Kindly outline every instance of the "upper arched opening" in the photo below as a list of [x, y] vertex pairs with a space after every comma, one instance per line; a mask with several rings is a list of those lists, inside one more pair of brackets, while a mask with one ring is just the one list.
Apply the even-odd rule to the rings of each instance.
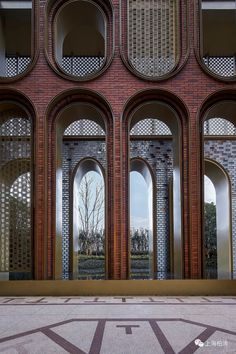
[[57, 1], [57, 8], [54, 10], [53, 2], [49, 2], [48, 12], [48, 16], [53, 25], [53, 32], [49, 27], [49, 38], [51, 38], [50, 33], [52, 31], [52, 41], [49, 45], [48, 52], [52, 63], [55, 62], [55, 68], [58, 68], [60, 73], [66, 75], [66, 77], [76, 80], [87, 80], [93, 78], [103, 71], [108, 65], [110, 61], [112, 53], [113, 24], [112, 23], [112, 8], [109, 2], [102, 2], [94, 0], [70, 0], [65, 2]]
[[202, 164], [204, 174], [210, 179], [214, 186], [215, 192], [213, 193], [209, 183], [204, 185], [204, 178], [202, 172], [202, 191], [204, 190], [205, 201], [201, 203], [204, 208], [203, 243], [204, 277], [226, 278], [230, 278], [232, 270], [235, 278], [236, 261], [235, 248], [235, 229], [236, 221], [234, 217], [236, 206], [235, 191], [236, 193], [236, 165], [235, 161], [236, 143], [236, 117], [235, 115], [236, 103], [231, 94], [228, 94], [229, 99], [219, 99], [210, 105], [204, 107], [205, 111], [202, 118], [202, 149], [204, 160]]
[[106, 124], [104, 120], [103, 116], [100, 110], [95, 106], [91, 104], [87, 103], [83, 103], [77, 102], [79, 103], [74, 103], [70, 105], [63, 109], [59, 116], [57, 120], [58, 127], [58, 131], [66, 135], [103, 135], [106, 130]]
[[159, 101], [152, 101], [144, 103], [137, 108], [134, 112], [131, 119], [130, 124], [130, 134], [134, 135], [136, 130], [139, 135], [172, 135], [178, 134], [178, 121], [176, 113], [170, 106], [163, 102]]
[[15, 102], [7, 101], [0, 102], [0, 198], [1, 202], [0, 211], [0, 248], [1, 254], [0, 279], [13, 279], [17, 280], [24, 279], [31, 279], [33, 276], [33, 251], [34, 236], [33, 231], [34, 227], [33, 222], [33, 164], [34, 160], [33, 141], [33, 131], [32, 118], [25, 108]]
[[121, 3], [121, 22], [123, 34], [122, 38], [123, 50], [123, 59], [131, 71], [135, 74], [145, 79], [152, 80], [159, 80], [167, 78], [184, 64], [184, 59], [187, 55], [188, 40], [187, 39], [188, 35], [186, 31], [182, 34], [180, 23], [186, 24], [187, 12], [187, 6], [182, 1], [176, 0], [170, 0], [166, 1], [158, 0], [154, 1], [144, 0], [129, 0]]
[[34, 27], [35, 21], [34, 10], [35, 4], [34, 0], [18, 1], [7, 0], [5, 1], [0, 1], [0, 78], [13, 78], [23, 74], [28, 71], [29, 68], [35, 54], [35, 34]]
[[[182, 130], [178, 112], [169, 104], [163, 100], [155, 100], [153, 96], [149, 99], [144, 100], [138, 105], [134, 103], [133, 108], [129, 113], [127, 121], [129, 136], [130, 176], [131, 191], [136, 188], [138, 194], [140, 189], [136, 187], [138, 183], [138, 176], [142, 176], [146, 183], [143, 187], [143, 195], [148, 195], [148, 205], [149, 215], [146, 215], [146, 208], [140, 207], [142, 220], [146, 219], [146, 222], [149, 226], [144, 229], [137, 221], [141, 219], [138, 213], [138, 202], [132, 210], [130, 222], [131, 240], [131, 278], [133, 273], [139, 273], [135, 269], [134, 257], [136, 257], [135, 243], [136, 238], [141, 240], [147, 245], [147, 240], [151, 241], [149, 249], [146, 245], [144, 251], [147, 262], [151, 261], [149, 268], [146, 262], [140, 261], [139, 266], [150, 270], [151, 268], [155, 278], [162, 279], [167, 279], [173, 277], [178, 278], [182, 278], [182, 223], [181, 176], [182, 172], [181, 159], [182, 150], [181, 141]], [[130, 193], [131, 202], [134, 198], [134, 193]], [[153, 256], [148, 255], [147, 251], [152, 253], [153, 246]], [[135, 223], [138, 227], [133, 227], [134, 223], [136, 219]], [[141, 197], [141, 205], [142, 207], [143, 202]], [[136, 179], [133, 177], [136, 172]]]
[[204, 0], [200, 0], [200, 55], [202, 63], [210, 73], [224, 79], [235, 79], [236, 72], [235, 67], [236, 29], [236, 13], [235, 2], [234, 0], [228, 1], [222, 1], [216, 0], [210, 1]]
[[228, 136], [232, 135], [232, 136], [236, 135], [236, 118], [235, 116], [236, 102], [232, 101], [220, 101], [211, 107], [206, 114], [204, 118], [204, 135], [212, 136], [216, 135]]

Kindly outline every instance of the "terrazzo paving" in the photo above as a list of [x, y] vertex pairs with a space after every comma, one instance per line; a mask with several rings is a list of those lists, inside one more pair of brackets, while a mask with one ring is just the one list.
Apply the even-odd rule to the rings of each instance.
[[236, 353], [236, 297], [119, 297], [0, 297], [0, 353], [13, 354], [17, 353], [22, 354], [35, 353], [39, 354], [62, 353], [95, 354], [146, 354], [179, 353], [183, 354], [200, 353]]

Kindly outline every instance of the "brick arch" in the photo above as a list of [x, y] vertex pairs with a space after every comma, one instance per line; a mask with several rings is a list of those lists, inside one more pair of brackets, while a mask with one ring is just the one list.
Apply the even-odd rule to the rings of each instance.
[[47, 60], [50, 66], [57, 74], [66, 79], [73, 81], [86, 81], [91, 80], [103, 74], [111, 64], [114, 54], [114, 50], [115, 46], [114, 41], [114, 30], [115, 26], [114, 7], [111, 0], [101, 1], [103, 0], [89, 0], [89, 2], [100, 8], [102, 12], [107, 25], [107, 31], [106, 40], [107, 44], [106, 57], [106, 61], [99, 71], [84, 78], [74, 76], [67, 74], [63, 69], [62, 71], [57, 63], [54, 51], [55, 45], [54, 41], [55, 21], [56, 16], [60, 9], [64, 6], [72, 2], [71, 0], [63, 1], [65, 0], [49, 0], [46, 5], [45, 12], [45, 40], [45, 52]]
[[0, 91], [0, 104], [4, 102], [11, 102], [16, 105], [23, 111], [24, 111], [27, 116], [31, 117], [32, 122], [36, 125], [37, 112], [35, 106], [29, 97], [22, 92], [18, 90], [10, 88], [1, 88]]
[[[37, 252], [40, 252], [32, 246], [37, 242], [37, 232], [34, 220], [35, 216], [34, 207], [34, 194], [35, 190], [34, 185], [34, 178], [35, 174], [33, 169], [35, 152], [34, 145], [34, 132], [35, 114], [34, 109], [27, 98], [15, 90], [2, 90], [0, 105], [0, 128], [1, 132], [0, 136], [1, 144], [1, 160], [0, 164], [1, 198], [2, 202], [1, 209], [2, 222], [3, 240], [6, 236], [13, 245], [13, 239], [15, 239], [13, 252], [15, 252], [13, 256], [9, 256], [12, 260], [12, 264], [9, 270], [9, 279], [21, 279], [25, 277], [33, 278], [37, 277], [34, 264], [37, 258]], [[11, 194], [11, 188], [18, 179], [17, 178], [29, 172], [29, 186], [25, 180], [22, 185], [22, 180], [17, 182], [14, 191], [14, 198]], [[22, 200], [18, 198], [20, 193], [19, 185], [23, 191], [21, 196]], [[17, 241], [19, 244], [19, 251], [15, 245]], [[28, 198], [30, 198], [30, 205], [28, 205]], [[27, 247], [24, 240], [28, 240]], [[18, 229], [16, 226], [18, 220]]]
[[[13, 76], [8, 77], [6, 76], [0, 76], [0, 82], [3, 83], [11, 83], [23, 78], [28, 75], [35, 66], [37, 62], [39, 55], [39, 41], [37, 32], [39, 24], [39, 4], [37, 0], [32, 0], [32, 5], [31, 26], [31, 36], [30, 40], [31, 44], [30, 61], [28, 64], [26, 59], [26, 61], [23, 65], [26, 66], [22, 72], [20, 72]], [[15, 57], [15, 61], [17, 64], [19, 67], [19, 63], [20, 55]], [[18, 68], [14, 67], [12, 71], [18, 71]], [[22, 65], [22, 62], [20, 64]], [[2, 63], [1, 66], [3, 66]]]
[[232, 88], [228, 89], [220, 89], [212, 93], [205, 98], [201, 104], [198, 110], [197, 115], [197, 119], [199, 126], [200, 127], [202, 123], [205, 119], [205, 117], [208, 111], [215, 105], [223, 101], [235, 101], [236, 103], [236, 90], [235, 88]]
[[[49, 121], [48, 128], [48, 209], [48, 220], [52, 220], [48, 225], [48, 255], [49, 271], [48, 276], [54, 278], [60, 277], [60, 274], [56, 270], [55, 265], [56, 253], [55, 255], [56, 239], [56, 175], [57, 165], [56, 152], [58, 148], [57, 135], [58, 124], [60, 124], [60, 117], [63, 111], [68, 107], [84, 105], [88, 107], [93, 107], [94, 111], [99, 112], [100, 118], [100, 125], [102, 118], [106, 133], [105, 138], [107, 149], [106, 157], [107, 159], [107, 168], [106, 185], [108, 198], [107, 201], [107, 210], [109, 210], [109, 222], [107, 226], [108, 241], [108, 259], [111, 264], [111, 250], [113, 246], [113, 242], [112, 238], [113, 232], [112, 218], [113, 208], [112, 200], [113, 178], [113, 116], [108, 102], [104, 98], [93, 91], [87, 90], [79, 90], [73, 89], [64, 92], [60, 95], [52, 100], [48, 108], [47, 113]], [[108, 277], [111, 277], [110, 273], [108, 271]], [[76, 121], [76, 116], [73, 120]]]
[[[208, 48], [205, 48], [205, 54], [203, 51], [204, 45], [204, 35], [205, 37], [207, 32], [204, 28], [203, 23], [203, 19], [202, 0], [194, 0], [193, 6], [195, 19], [194, 38], [194, 45], [195, 55], [199, 65], [200, 65], [201, 69], [211, 77], [224, 82], [235, 82], [236, 77], [235, 72], [234, 66], [235, 66], [233, 57], [234, 46], [232, 42], [235, 36], [232, 32], [232, 28], [227, 30], [227, 26], [221, 24], [216, 21], [216, 27], [214, 28], [211, 23], [212, 28], [208, 29], [210, 34], [208, 34], [209, 38], [205, 42], [208, 43]], [[227, 42], [227, 37], [224, 41], [226, 45], [223, 51], [219, 44], [223, 45], [222, 44], [222, 37], [217, 41], [215, 46], [209, 48], [209, 43], [215, 42], [211, 37], [211, 33], [214, 33], [215, 37], [218, 38], [219, 34], [226, 36], [227, 32], [231, 34], [231, 38]], [[217, 47], [217, 56], [216, 53], [209, 55], [209, 50], [215, 52]], [[231, 50], [228, 48], [226, 49], [228, 42], [231, 46]], [[222, 30], [224, 26], [226, 29], [226, 33], [224, 34]], [[205, 18], [205, 23], [209, 22], [209, 18]], [[229, 24], [229, 19], [225, 19], [225, 23]], [[222, 16], [219, 11], [218, 11], [218, 16]], [[212, 17], [213, 14], [209, 15]], [[218, 33], [214, 32], [221, 31]], [[229, 53], [230, 50], [231, 56]], [[218, 54], [221, 52], [221, 55]], [[216, 9], [220, 10], [220, 8]], [[210, 22], [212, 22], [212, 18]], [[227, 54], [223, 52], [227, 52]]]
[[[77, 188], [77, 192], [83, 179], [88, 172], [97, 172], [102, 179], [104, 187], [104, 211], [105, 209], [104, 217], [105, 239], [105, 248], [104, 246], [105, 254], [105, 259], [104, 263], [105, 273], [105, 277], [106, 279], [108, 266], [107, 257], [107, 251], [108, 247], [107, 242], [107, 233], [106, 226], [108, 223], [108, 213], [106, 199], [107, 201], [106, 184], [106, 172], [104, 166], [97, 159], [89, 157], [85, 157], [79, 161], [73, 170], [70, 198], [70, 202], [72, 206], [71, 225], [73, 238], [72, 236], [71, 239], [70, 266], [70, 273], [72, 279], [78, 279], [79, 272], [78, 271], [78, 262], [79, 264], [78, 255], [78, 235], [76, 235], [78, 228], [78, 218], [77, 211], [75, 206], [77, 197], [75, 191]], [[77, 214], [77, 218], [75, 217]]]
[[[190, 35], [188, 29], [188, 20], [189, 5], [183, 0], [172, 2], [167, 16], [168, 20], [166, 22], [158, 12], [162, 5], [160, 2], [153, 3], [154, 10], [152, 11], [152, 5], [145, 1], [139, 2], [125, 1], [119, 0], [120, 10], [120, 47], [121, 57], [124, 63], [131, 73], [147, 81], [158, 81], [165, 80], [177, 74], [186, 65], [189, 55], [189, 41]], [[156, 67], [163, 65], [162, 61], [158, 61], [158, 57], [162, 48], [156, 42], [160, 41], [161, 34], [149, 23], [158, 23], [158, 30], [160, 27], [164, 34], [168, 31], [168, 35], [172, 32], [173, 36], [167, 36], [164, 40], [168, 43], [169, 55], [162, 53], [161, 57], [166, 57], [167, 60], [164, 66], [161, 74], [156, 72]], [[148, 40], [143, 40], [143, 33], [148, 34], [155, 43], [150, 46]], [[175, 56], [174, 64], [166, 71], [166, 66], [168, 66], [168, 60], [171, 56]], [[139, 52], [147, 58], [150, 54], [149, 62], [143, 60], [137, 56], [135, 57], [135, 52]], [[129, 32], [136, 37], [134, 51], [133, 49], [134, 43], [130, 42], [128, 34]], [[145, 5], [148, 9], [146, 16], [142, 18], [142, 12], [139, 10], [144, 10]], [[141, 26], [141, 32], [135, 28]], [[150, 53], [152, 50], [155, 54], [151, 56]], [[131, 11], [136, 11], [133, 17]], [[178, 23], [184, 24], [184, 27], [178, 25]], [[174, 17], [174, 22], [169, 20]], [[152, 62], [156, 60], [156, 65]], [[152, 66], [152, 71], [148, 69]], [[132, 52], [134, 56], [132, 61]], [[174, 41], [175, 44], [173, 49]]]
[[[236, 167], [235, 161], [236, 151], [236, 135], [234, 134], [227, 136], [227, 134], [221, 134], [212, 136], [204, 135], [204, 124], [208, 119], [215, 118], [223, 118], [226, 122], [229, 121], [232, 125], [236, 126], [236, 120], [234, 115], [236, 104], [236, 93], [235, 89], [229, 89], [227, 90], [219, 90], [208, 96], [202, 104], [198, 113], [199, 136], [200, 154], [200, 175], [199, 173], [200, 181], [200, 190], [201, 208], [200, 212], [201, 216], [201, 231], [202, 237], [199, 246], [199, 251], [202, 256], [202, 275], [204, 275], [203, 268], [203, 243], [204, 229], [203, 225], [204, 217], [204, 211], [203, 207], [204, 199], [204, 177], [205, 165], [204, 160], [212, 160], [226, 171], [229, 177], [231, 190], [230, 195], [230, 202], [232, 210], [232, 216], [235, 214], [236, 202], [236, 173], [235, 175]], [[235, 248], [236, 223], [232, 217], [232, 250]], [[234, 251], [232, 253], [232, 269], [233, 277], [236, 278], [236, 255]]]
[[[190, 246], [189, 231], [189, 217], [187, 213], [189, 200], [186, 197], [189, 189], [188, 182], [188, 177], [187, 166], [185, 165], [184, 154], [188, 154], [188, 109], [183, 101], [177, 96], [166, 90], [156, 90], [153, 89], [149, 90], [144, 90], [133, 96], [128, 100], [124, 108], [124, 112], [122, 118], [122, 132], [123, 160], [122, 164], [124, 172], [123, 185], [123, 219], [127, 220], [128, 191], [127, 187], [127, 183], [129, 167], [129, 159], [127, 159], [128, 154], [129, 129], [131, 117], [142, 105], [152, 102], [159, 102], [172, 110], [178, 124], [179, 148], [179, 156], [180, 170], [181, 170], [179, 182], [181, 186], [179, 189], [180, 196], [178, 197], [182, 205], [181, 210], [182, 208], [182, 240], [181, 242], [182, 256], [179, 257], [182, 270], [178, 271], [178, 276], [183, 277], [188, 276], [189, 268], [189, 261], [188, 254]], [[123, 239], [123, 245], [127, 253], [127, 245], [128, 223], [125, 223], [122, 231]], [[176, 264], [176, 273], [178, 268]], [[127, 271], [128, 270], [124, 270], [125, 275]]]

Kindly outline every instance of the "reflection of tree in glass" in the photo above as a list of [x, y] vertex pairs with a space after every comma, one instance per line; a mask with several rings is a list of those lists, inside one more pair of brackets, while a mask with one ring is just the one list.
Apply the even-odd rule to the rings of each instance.
[[105, 240], [104, 217], [104, 185], [103, 181], [98, 180], [96, 172], [90, 172], [85, 175], [81, 182], [79, 190], [78, 210], [79, 212], [78, 247], [79, 251], [79, 279], [98, 279], [105, 278]]
[[131, 245], [130, 243], [131, 251], [131, 278], [136, 279], [149, 279], [150, 275], [150, 271], [149, 248], [149, 242], [150, 230], [143, 228], [132, 228], [130, 231], [130, 235]]
[[131, 250], [132, 254], [140, 253], [144, 254], [148, 254], [149, 248], [149, 230], [142, 228], [138, 228], [140, 229], [132, 229], [131, 232]]
[[217, 278], [217, 242], [216, 219], [216, 205], [212, 203], [205, 203], [204, 206], [204, 216], [205, 224], [204, 234], [205, 262], [205, 267], [206, 277], [209, 278]]
[[79, 247], [80, 253], [88, 255], [92, 255], [93, 254], [97, 255], [104, 251], [104, 188], [103, 184], [95, 181], [94, 177], [85, 175], [81, 183], [79, 193], [79, 197], [80, 203], [78, 208], [79, 212], [79, 222], [80, 226], [79, 233]]

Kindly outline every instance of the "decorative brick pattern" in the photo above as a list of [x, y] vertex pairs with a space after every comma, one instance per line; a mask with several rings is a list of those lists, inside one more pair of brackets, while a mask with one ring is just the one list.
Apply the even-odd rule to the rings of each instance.
[[235, 74], [235, 58], [234, 56], [222, 57], [214, 57], [210, 56], [212, 57], [203, 57], [203, 61], [208, 68], [213, 72], [219, 75], [226, 77], [234, 76]]
[[31, 145], [32, 131], [31, 121], [26, 117], [17, 117], [18, 113], [14, 110], [2, 112], [1, 117], [3, 121], [0, 127], [0, 197], [1, 204], [0, 211], [0, 272], [9, 272], [10, 279], [26, 279], [31, 278], [32, 266], [32, 222], [31, 218], [32, 212], [31, 194], [32, 190], [32, 182], [31, 165], [32, 149]]
[[27, 69], [31, 62], [31, 57], [25, 57], [21, 56], [23, 57], [7, 57], [6, 60], [6, 76], [8, 77], [12, 77], [22, 73]]
[[172, 135], [172, 134], [168, 126], [163, 122], [159, 120], [150, 118], [146, 118], [148, 119], [143, 119], [137, 123], [135, 125], [131, 130], [130, 133], [130, 135]]
[[170, 231], [169, 226], [170, 222], [169, 207], [169, 184], [171, 183], [173, 172], [173, 159], [172, 140], [158, 140], [136, 141], [132, 140], [130, 143], [130, 158], [140, 157], [146, 160], [150, 166], [154, 174], [156, 182], [156, 194], [154, 197], [154, 206], [156, 206], [156, 215], [157, 235], [154, 235], [154, 240], [157, 244], [157, 279], [166, 279], [171, 277], [170, 270]]
[[213, 136], [211, 135], [216, 135], [220, 136], [220, 135], [224, 136], [231, 135], [236, 135], [236, 126], [232, 123], [226, 119], [222, 118], [210, 118], [204, 122], [204, 135], [208, 135]]
[[[195, 45], [199, 37], [198, 14], [188, 10], [186, 6], [197, 9], [196, 0], [181, 1], [179, 5], [182, 36], [180, 35], [182, 52], [181, 63], [171, 77], [158, 83], [142, 79], [131, 73], [124, 64], [121, 54], [127, 58], [127, 45], [120, 46], [119, 19], [121, 9], [122, 43], [126, 43], [127, 33], [127, 12], [119, 6], [125, 2], [117, 0], [111, 0], [114, 10], [114, 54], [111, 65], [96, 79], [79, 83], [60, 76], [48, 63], [45, 53], [45, 32], [47, 25], [49, 29], [48, 42], [52, 39], [50, 16], [49, 21], [45, 22], [45, 12], [46, 0], [38, 0], [36, 4], [36, 16], [39, 26], [34, 28], [38, 39], [35, 65], [29, 73], [20, 79], [6, 83], [0, 82], [1, 100], [16, 101], [27, 108], [32, 114], [34, 133], [35, 156], [34, 163], [34, 211], [35, 279], [53, 279], [55, 259], [54, 244], [55, 236], [55, 205], [56, 201], [55, 172], [56, 159], [55, 125], [57, 102], [63, 102], [65, 108], [68, 104], [73, 91], [89, 99], [95, 105], [108, 105], [112, 114], [113, 124], [107, 137], [110, 145], [108, 153], [113, 165], [107, 166], [107, 176], [112, 176], [108, 181], [111, 197], [108, 217], [112, 227], [109, 236], [109, 272], [111, 278], [120, 279], [127, 279], [128, 269], [127, 253], [128, 225], [128, 161], [127, 147], [128, 123], [123, 123], [122, 118], [129, 120], [130, 101], [139, 106], [141, 100], [159, 100], [171, 105], [178, 113], [180, 126], [182, 127], [183, 167], [182, 175], [184, 258], [184, 277], [201, 278], [201, 237], [202, 233], [201, 214], [202, 201], [201, 196], [201, 155], [200, 122], [202, 118], [197, 112], [204, 113], [207, 108], [221, 100], [236, 100], [236, 82], [232, 80], [230, 84], [214, 78], [203, 70], [196, 58], [199, 49]], [[112, 52], [111, 40], [113, 32], [109, 31], [109, 53]], [[189, 18], [187, 27], [184, 17], [187, 11]], [[89, 154], [84, 149], [81, 153], [80, 158]], [[103, 112], [105, 119], [109, 116], [108, 109]], [[13, 140], [9, 145], [9, 149], [15, 149]], [[49, 60], [52, 56], [49, 47]], [[209, 156], [214, 157], [209, 149]], [[100, 4], [107, 5], [105, 0]], [[234, 162], [230, 156], [232, 167]], [[185, 43], [189, 43], [188, 49]]]
[[80, 77], [84, 77], [88, 75], [92, 74], [98, 71], [104, 65], [105, 59], [104, 57], [87, 57], [71, 56], [67, 56], [62, 58], [62, 67], [65, 71], [67, 73], [74, 76]]
[[89, 141], [74, 140], [70, 141], [63, 141], [63, 158], [62, 169], [63, 173], [62, 178], [62, 193], [63, 197], [62, 210], [62, 248], [63, 270], [63, 278], [68, 280], [69, 276], [69, 242], [70, 234], [69, 230], [70, 224], [70, 206], [69, 200], [71, 177], [73, 171], [77, 164], [84, 158], [89, 157], [97, 159], [106, 170], [106, 145], [105, 141]]

